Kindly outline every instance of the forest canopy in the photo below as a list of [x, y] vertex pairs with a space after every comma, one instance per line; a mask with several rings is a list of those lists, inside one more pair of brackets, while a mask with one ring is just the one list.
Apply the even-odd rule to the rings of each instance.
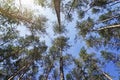
[[120, 49], [120, 0], [0, 0], [0, 80], [98, 80], [120, 80], [120, 53], [119, 55]]

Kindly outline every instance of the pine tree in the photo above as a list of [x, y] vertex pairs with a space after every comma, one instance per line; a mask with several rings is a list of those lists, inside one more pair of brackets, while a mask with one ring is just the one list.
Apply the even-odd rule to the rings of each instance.
[[[102, 63], [113, 61], [119, 70], [119, 54], [114, 54], [115, 53], [110, 51], [106, 49], [114, 49], [118, 53], [119, 49], [120, 41], [120, 16], [119, 12], [120, 6], [119, 8], [120, 1], [118, 0], [67, 0], [50, 0], [52, 1], [44, 0], [36, 0], [35, 5], [53, 10], [54, 15], [54, 11], [57, 19], [54, 23], [51, 28], [53, 28], [54, 36], [52, 36], [47, 33], [47, 29], [49, 26], [47, 22], [49, 19], [45, 18], [47, 16], [35, 15], [34, 11], [29, 10], [22, 7], [21, 0], [19, 0], [20, 6], [16, 7], [13, 0], [1, 0], [0, 3], [0, 66], [0, 79], [3, 80], [9, 79], [8, 80], [18, 79], [23, 80], [36, 80], [38, 75], [40, 80], [50, 80], [48, 79], [55, 80], [97, 80], [95, 79], [102, 80], [110, 80], [115, 79], [108, 73], [101, 69]], [[69, 53], [66, 51], [72, 49], [70, 48], [69, 37], [73, 36], [67, 36], [68, 33], [66, 32], [70, 27], [66, 25], [76, 20], [76, 26], [74, 26], [78, 33], [76, 36], [82, 38], [86, 44], [85, 48], [81, 48], [78, 58], [72, 56], [73, 53]], [[20, 36], [19, 30], [16, 28], [19, 26], [25, 26], [30, 33], [30, 35]], [[50, 46], [43, 40], [44, 36], [49, 36], [52, 42]], [[98, 52], [93, 53], [89, 53], [90, 48], [94, 50], [97, 48]], [[99, 50], [101, 50], [101, 56], [98, 58], [94, 55], [99, 53]], [[67, 24], [66, 21], [70, 21]], [[80, 39], [76, 38], [78, 41]], [[68, 70], [69, 68], [70, 66], [70, 70]], [[75, 16], [76, 14], [77, 18]]]

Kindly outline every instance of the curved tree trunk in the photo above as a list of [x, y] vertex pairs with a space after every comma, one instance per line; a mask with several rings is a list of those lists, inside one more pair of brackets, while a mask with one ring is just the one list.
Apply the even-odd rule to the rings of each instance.
[[60, 18], [60, 1], [62, 0], [54, 0], [54, 6], [56, 13], [59, 25], [61, 25]]

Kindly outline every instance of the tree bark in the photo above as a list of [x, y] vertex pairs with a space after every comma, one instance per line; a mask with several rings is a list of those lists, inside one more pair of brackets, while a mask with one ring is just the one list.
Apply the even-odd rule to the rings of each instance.
[[[54, 0], [54, 6], [57, 16], [59, 27], [60, 30], [61, 25], [60, 12], [60, 1], [62, 0]], [[60, 74], [60, 80], [64, 80], [64, 76], [63, 63], [62, 50], [61, 46], [60, 48], [60, 58], [59, 62], [60, 68], [59, 66]]]
[[119, 18], [120, 16], [120, 15], [115, 15], [117, 16], [112, 16], [108, 18], [101, 21], [96, 22], [95, 24], [106, 22], [115, 18]]
[[64, 76], [63, 63], [63, 59], [62, 54], [62, 50], [60, 48], [60, 80], [64, 80]]
[[110, 76], [103, 72], [103, 75], [110, 80], [112, 80], [112, 78]]
[[44, 80], [48, 80], [48, 78], [49, 74], [52, 69], [53, 65], [53, 63], [52, 63], [49, 68], [45, 77], [46, 79]]
[[115, 24], [117, 25], [112, 25], [100, 28], [91, 30], [88, 31], [99, 31], [107, 29], [120, 28], [120, 24]]
[[59, 25], [61, 24], [60, 19], [60, 1], [62, 0], [54, 0], [54, 7], [56, 12]]

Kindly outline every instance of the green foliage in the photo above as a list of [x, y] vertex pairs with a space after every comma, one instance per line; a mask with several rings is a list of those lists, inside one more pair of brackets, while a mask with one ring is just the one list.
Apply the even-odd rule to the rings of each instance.
[[111, 14], [113, 13], [109, 12], [105, 14], [102, 14], [99, 18], [99, 20], [102, 20], [100, 21], [110, 18], [110, 16], [113, 16]]
[[40, 75], [39, 80], [45, 80], [45, 77], [42, 75]]
[[[105, 47], [117, 49], [116, 50], [120, 49], [119, 48], [118, 44], [119, 42], [119, 27], [114, 27], [114, 25], [118, 24], [118, 26], [120, 22], [119, 21], [117, 17], [118, 11], [119, 6], [116, 5], [120, 3], [117, 3], [117, 1], [104, 0], [94, 0], [92, 1], [87, 1], [89, 2], [80, 1], [82, 2], [77, 4], [77, 8], [74, 9], [74, 12], [77, 12], [78, 17], [79, 15], [79, 11], [80, 13], [85, 12], [82, 14], [86, 17], [81, 16], [84, 18], [77, 20], [76, 27], [78, 31], [78, 36], [79, 36], [85, 39], [85, 41], [88, 46], [88, 47], [92, 47], [94, 48], [96, 47], [98, 49], [103, 46]], [[93, 14], [96, 13], [98, 14]], [[86, 3], [86, 7], [85, 5]]]
[[60, 49], [61, 47], [62, 50], [66, 48], [67, 48], [71, 47], [67, 44], [67, 42], [69, 38], [63, 37], [65, 36], [61, 36], [55, 39], [54, 40], [53, 44], [56, 48]]
[[92, 6], [97, 6], [101, 7], [107, 4], [108, 0], [94, 0], [91, 5]]
[[66, 76], [66, 80], [75, 80], [73, 79], [71, 74], [67, 74]]
[[77, 26], [77, 27], [80, 31], [79, 30], [79, 35], [82, 35], [84, 38], [93, 26], [93, 20], [90, 18], [89, 18], [85, 21], [83, 21], [79, 23], [78, 21]]
[[45, 0], [35, 0], [35, 3], [38, 4], [43, 7], [47, 6], [47, 3], [49, 3]]
[[100, 36], [106, 39], [106, 41], [109, 41], [112, 37], [108, 35], [113, 35], [113, 33], [108, 29], [104, 29], [106, 30], [99, 31]]
[[83, 11], [79, 11], [78, 14], [79, 19], [80, 18], [84, 18], [85, 14], [85, 12]]
[[93, 80], [100, 79], [98, 80], [104, 79], [102, 80], [107, 80], [107, 76], [106, 78], [101, 72], [100, 65], [98, 62], [99, 60], [95, 58], [94, 59], [95, 55], [93, 54], [88, 54], [86, 50], [84, 49], [86, 48], [82, 48], [80, 52], [80, 54], [79, 58], [74, 60], [75, 67], [74, 67], [70, 73], [71, 74], [67, 74], [68, 79], [70, 77], [72, 78], [70, 79], [75, 79], [76, 80], [81, 79], [85, 80], [89, 79]]
[[60, 27], [59, 24], [54, 23], [56, 24], [53, 26], [53, 31], [56, 33], [61, 34], [65, 32], [66, 31], [65, 26], [61, 25]]
[[72, 22], [73, 21], [73, 17], [69, 12], [69, 15], [65, 15], [65, 17], [68, 22]]
[[[57, 4], [62, 4], [57, 6], [54, 2], [54, 7], [56, 10], [56, 12], [58, 19], [59, 24], [54, 23], [53, 28], [53, 30], [55, 34], [56, 35], [52, 36], [53, 41], [52, 45], [48, 46], [47, 45], [43, 40], [42, 42], [43, 35], [39, 34], [39, 32], [41, 33], [45, 33], [48, 25], [46, 25], [46, 24], [48, 20], [46, 16], [40, 15], [35, 16], [33, 11], [28, 10], [24, 8], [21, 12], [14, 4], [14, 0], [4, 1], [2, 0], [0, 4], [0, 66], [0, 75], [1, 79], [7, 80], [8, 79], [12, 76], [13, 76], [12, 80], [13, 79], [19, 78], [24, 80], [31, 79], [35, 79], [36, 74], [40, 72], [41, 73], [39, 77], [40, 80], [47, 80], [49, 79], [54, 80], [52, 79], [58, 80], [63, 78], [60, 75], [62, 72], [63, 76], [66, 76], [66, 80], [80, 80], [78, 79], [85, 80], [105, 80], [109, 79], [104, 75], [104, 72], [101, 67], [102, 65], [100, 60], [96, 57], [95, 53], [88, 53], [89, 49], [88, 52], [84, 47], [80, 49], [79, 57], [77, 58], [73, 57], [71, 54], [67, 54], [67, 50], [71, 48], [68, 42], [69, 38], [67, 38], [65, 32], [67, 28], [59, 23], [61, 22], [60, 18], [61, 18], [60, 14], [65, 15], [66, 15], [65, 19], [67, 19], [72, 22], [74, 20], [78, 21], [77, 22], [76, 24], [79, 36], [84, 38], [85, 41], [88, 46], [87, 48], [91, 47], [93, 50], [97, 45], [98, 49], [100, 49], [104, 47], [110, 48], [109, 43], [111, 45], [119, 48], [120, 38], [120, 32], [119, 27], [114, 27], [114, 26], [116, 24], [120, 25], [118, 24], [120, 23], [119, 18], [119, 6], [114, 6], [117, 4], [116, 1], [106, 0], [92, 0], [94, 1], [86, 0], [75, 0], [69, 1], [67, 2], [63, 0], [59, 1], [55, 0]], [[118, 68], [119, 68], [120, 65], [119, 54], [116, 58], [116, 55], [106, 50], [107, 51], [101, 51], [101, 56], [105, 59], [101, 61], [114, 61]], [[17, 28], [18, 25], [27, 27], [28, 31], [30, 31], [30, 34], [25, 36], [20, 36], [19, 31]], [[36, 0], [36, 4], [39, 4], [39, 6], [44, 7], [53, 6], [53, 1], [50, 2], [46, 0]], [[77, 15], [78, 16], [78, 20], [75, 19], [73, 15]], [[70, 66], [70, 68], [69, 72], [65, 72], [69, 69]], [[113, 28], [109, 28], [110, 24]], [[61, 12], [57, 9], [60, 8]], [[92, 13], [98, 13], [93, 15], [92, 14]], [[108, 26], [107, 28], [104, 26]], [[118, 15], [118, 17], [115, 16]], [[93, 17], [95, 16], [96, 18]], [[72, 65], [72, 70], [71, 68]]]
[[111, 53], [105, 51], [101, 51], [101, 55], [105, 58], [103, 59], [110, 60], [114, 60], [115, 56]]
[[35, 31], [40, 32], [41, 32], [45, 33], [46, 29], [46, 25], [45, 25], [47, 21], [47, 18], [42, 16], [43, 17], [40, 16], [36, 18], [35, 19], [34, 25], [33, 23], [31, 27], [30, 27], [32, 31], [37, 32]]
[[102, 52], [101, 50], [101, 55], [104, 60], [106, 61], [103, 61], [109, 63], [110, 62], [114, 62], [112, 63], [116, 65], [117, 66], [114, 66], [118, 68], [118, 72], [119, 72], [120, 62], [119, 58], [120, 60], [120, 55], [116, 53], [111, 52], [109, 51], [103, 50]]
[[92, 11], [92, 13], [98, 13], [100, 10], [101, 9], [93, 8]]
[[67, 67], [73, 63], [73, 59], [72, 55], [68, 54], [65, 54], [67, 55], [63, 56], [63, 63], [64, 67]]

